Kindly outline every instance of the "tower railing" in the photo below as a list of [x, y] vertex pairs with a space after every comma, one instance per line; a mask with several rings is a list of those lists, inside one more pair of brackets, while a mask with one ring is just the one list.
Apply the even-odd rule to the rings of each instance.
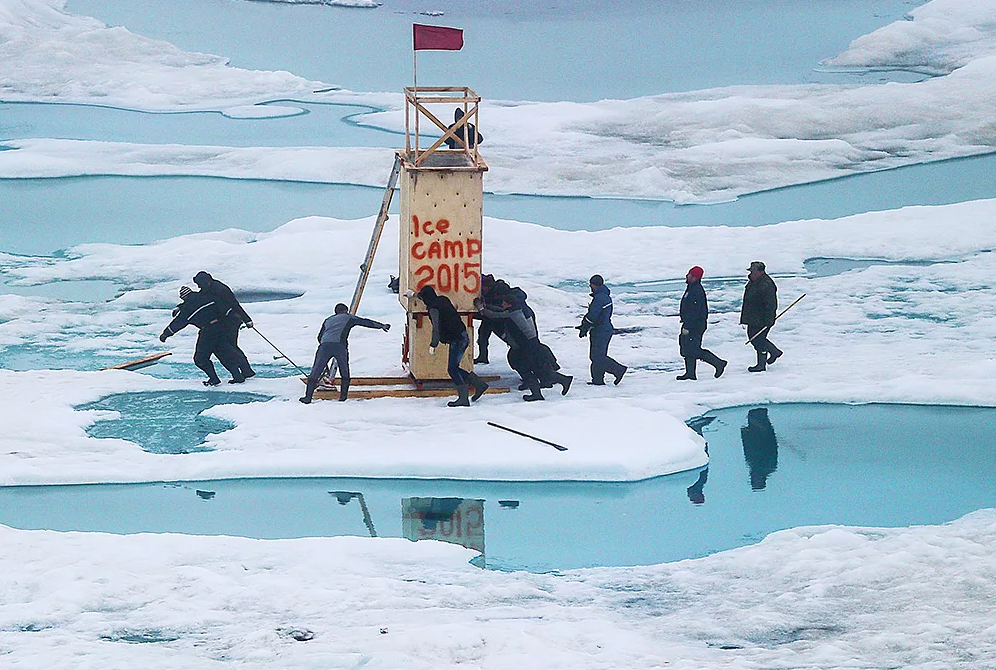
[[[478, 151], [476, 132], [479, 128], [479, 109], [481, 98], [468, 87], [420, 87], [405, 87], [405, 158], [407, 163], [415, 168], [428, 169], [436, 168], [449, 169], [469, 168], [474, 169], [487, 169]], [[453, 123], [442, 122], [428, 106], [446, 104], [448, 109], [462, 109], [464, 117]], [[421, 148], [422, 132], [421, 123], [423, 118], [443, 134], [426, 148]], [[450, 149], [444, 145], [448, 139], [454, 140], [456, 148]], [[468, 124], [473, 124], [476, 133], [472, 136], [466, 130]]]

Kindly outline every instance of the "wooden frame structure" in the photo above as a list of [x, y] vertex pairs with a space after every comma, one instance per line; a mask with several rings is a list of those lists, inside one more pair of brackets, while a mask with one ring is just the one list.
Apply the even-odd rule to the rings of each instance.
[[[347, 396], [349, 400], [385, 397], [443, 397], [456, 395], [456, 391], [451, 382], [429, 382], [416, 380], [410, 377], [368, 377], [352, 378]], [[314, 399], [337, 400], [339, 396], [339, 377], [330, 383], [325, 377], [314, 392]], [[489, 394], [509, 393], [510, 388], [492, 386], [485, 392]], [[499, 381], [500, 377], [496, 375], [485, 375], [480, 379], [489, 382]]]
[[[437, 151], [446, 154], [463, 154], [468, 160], [470, 168], [487, 170], [479, 154], [476, 141], [470, 143], [465, 141], [466, 131], [462, 136], [455, 134], [470, 123], [479, 128], [479, 106], [482, 99], [469, 87], [406, 87], [404, 91], [405, 97], [405, 131], [406, 139], [405, 154], [412, 166], [423, 169], [430, 169], [436, 166], [426, 165], [426, 160]], [[425, 106], [430, 104], [462, 105], [464, 116], [450, 128], [451, 124], [443, 122]], [[420, 121], [423, 116], [444, 134], [423, 151], [420, 146]], [[440, 149], [447, 139], [454, 139], [464, 146], [460, 149]], [[453, 169], [454, 164], [438, 166], [441, 169]]]

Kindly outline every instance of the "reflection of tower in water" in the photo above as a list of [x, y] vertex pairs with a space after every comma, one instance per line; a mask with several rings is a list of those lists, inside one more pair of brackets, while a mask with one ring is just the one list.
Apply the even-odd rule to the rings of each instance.
[[402, 499], [403, 536], [412, 541], [432, 539], [458, 544], [481, 553], [482, 560], [485, 552], [484, 519], [484, 500], [456, 498], [424, 498], [415, 497]]
[[741, 428], [741, 436], [745, 461], [748, 465], [751, 488], [756, 491], [765, 489], [768, 476], [776, 471], [778, 446], [776, 436], [769, 418], [767, 408], [755, 408], [748, 411], [746, 425]]

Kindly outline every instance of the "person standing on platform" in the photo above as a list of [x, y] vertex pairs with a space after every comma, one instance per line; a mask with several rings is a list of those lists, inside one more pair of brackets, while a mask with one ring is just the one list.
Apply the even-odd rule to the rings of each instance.
[[351, 380], [349, 367], [348, 338], [351, 327], [358, 326], [383, 329], [386, 333], [390, 329], [390, 325], [352, 315], [345, 304], [340, 303], [335, 306], [334, 313], [323, 322], [318, 337], [319, 344], [311, 371], [308, 377], [305, 396], [298, 399], [305, 404], [311, 404], [315, 390], [330, 361], [335, 358], [338, 366], [340, 378], [340, 392], [339, 401], [345, 401]]
[[766, 366], [772, 364], [783, 354], [768, 338], [771, 328], [775, 322], [777, 310], [777, 288], [774, 282], [766, 272], [765, 264], [760, 261], [752, 261], [748, 269], [748, 282], [745, 287], [742, 306], [740, 323], [747, 326], [747, 336], [756, 351], [757, 361], [755, 365], [747, 368], [751, 372], [766, 371]]
[[[477, 132], [476, 127], [472, 124], [468, 122], [467, 124], [456, 131], [454, 136], [459, 139], [449, 138], [445, 139], [445, 143], [449, 149], [463, 149], [468, 137], [470, 142], [468, 149], [472, 149], [477, 145], [484, 141], [484, 136]], [[458, 124], [465, 115], [465, 113], [460, 107], [454, 110], [454, 123], [447, 127], [448, 130]]]
[[239, 368], [240, 376], [245, 379], [255, 376], [255, 372], [252, 368], [245, 354], [238, 345], [238, 336], [240, 327], [243, 323], [248, 328], [253, 328], [253, 322], [232, 291], [227, 285], [215, 279], [208, 272], [202, 271], [193, 276], [193, 280], [200, 290], [210, 295], [216, 300], [223, 310], [224, 314], [222, 321], [225, 341], [234, 353], [234, 359]]
[[589, 355], [591, 363], [591, 378], [590, 385], [605, 385], [604, 374], [613, 374], [615, 386], [620, 383], [628, 368], [608, 356], [608, 349], [614, 330], [611, 320], [613, 308], [609, 289], [605, 284], [601, 275], [595, 274], [588, 280], [592, 299], [579, 327], [579, 337], [589, 336], [590, 346]]
[[224, 311], [213, 297], [202, 291], [195, 291], [184, 285], [179, 291], [181, 302], [173, 312], [173, 319], [166, 327], [159, 337], [162, 343], [188, 325], [193, 325], [199, 330], [193, 357], [193, 363], [209, 377], [203, 383], [208, 386], [215, 386], [221, 383], [210, 356], [215, 355], [221, 363], [232, 375], [231, 383], [240, 383], [244, 381], [237, 364], [235, 353], [227, 342], [223, 326]]
[[714, 376], [718, 378], [722, 375], [728, 362], [721, 359], [710, 351], [702, 348], [702, 339], [707, 328], [709, 311], [706, 295], [701, 282], [704, 272], [703, 267], [693, 266], [686, 275], [686, 289], [680, 301], [679, 313], [681, 322], [679, 341], [679, 350], [685, 365], [684, 374], [677, 376], [676, 380], [696, 380], [696, 361], [703, 360], [715, 368]]
[[[459, 365], [469, 345], [469, 337], [463, 321], [450, 300], [445, 296], [437, 295], [433, 287], [425, 286], [418, 291], [417, 296], [427, 307], [432, 326], [432, 337], [428, 353], [434, 356], [436, 347], [441, 343], [448, 345], [448, 361], [447, 372], [455, 384], [458, 394], [458, 399], [447, 403], [451, 407], [469, 406], [471, 400], [477, 401], [489, 386], [474, 373], [463, 370]], [[469, 398], [469, 386], [474, 386], [473, 396]]]

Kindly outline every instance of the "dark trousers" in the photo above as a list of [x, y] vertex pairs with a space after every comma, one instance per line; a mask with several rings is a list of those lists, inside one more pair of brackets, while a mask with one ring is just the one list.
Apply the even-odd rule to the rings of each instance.
[[504, 325], [498, 320], [486, 318], [482, 318], [477, 335], [478, 353], [481, 358], [488, 358], [488, 353], [490, 336], [494, 333], [501, 337], [504, 333]]
[[767, 336], [770, 331], [770, 326], [761, 326], [748, 324], [747, 329], [748, 338], [758, 354], [768, 353], [766, 354], [780, 353], [780, 350], [769, 340]]
[[590, 346], [589, 356], [591, 362], [590, 366], [592, 381], [596, 383], [603, 383], [605, 372], [617, 376], [625, 372], [626, 367], [608, 356], [608, 347], [614, 331], [610, 328], [596, 328], [591, 330], [589, 334]]
[[717, 368], [723, 362], [720, 358], [710, 351], [701, 347], [704, 331], [697, 331], [689, 330], [687, 334], [679, 334], [679, 349], [681, 357], [685, 359], [701, 360]]
[[245, 354], [238, 346], [238, 340], [239, 330], [242, 322], [236, 317], [230, 315], [224, 318], [222, 322], [226, 344], [233, 350], [233, 360], [243, 377], [253, 375], [253, 371]]
[[468, 373], [459, 367], [465, 352], [469, 345], [469, 337], [465, 331], [456, 340], [448, 343], [448, 362], [447, 371], [456, 386], [459, 386], [468, 384]]
[[223, 326], [219, 323], [214, 323], [200, 329], [195, 346], [193, 361], [196, 366], [207, 374], [210, 381], [218, 381], [218, 376], [214, 365], [211, 359], [212, 354], [216, 356], [225, 369], [229, 371], [234, 379], [239, 380], [244, 378], [238, 367], [236, 353], [228, 343]]
[[311, 401], [314, 392], [329, 362], [334, 358], [337, 362], [340, 379], [340, 400], [346, 400], [350, 379], [348, 349], [346, 345], [334, 342], [319, 343], [312, 368], [309, 374], [307, 383], [306, 398]]

